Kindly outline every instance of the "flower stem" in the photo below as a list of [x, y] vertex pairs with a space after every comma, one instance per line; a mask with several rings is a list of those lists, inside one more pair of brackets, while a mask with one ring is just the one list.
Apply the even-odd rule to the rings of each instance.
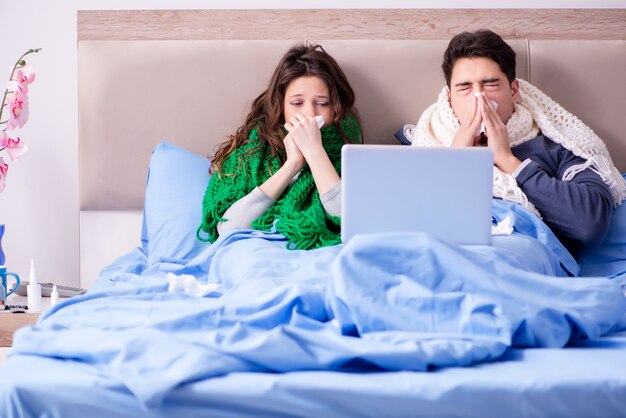
[[[37, 48], [35, 49], [30, 49], [23, 54], [16, 62], [11, 72], [11, 74], [9, 80], [12, 80], [15, 72], [18, 67], [22, 61], [22, 60], [26, 55], [39, 52], [42, 48]], [[6, 105], [6, 98], [8, 93], [8, 89], [5, 89], [5, 91], [2, 102], [2, 106], [0, 106], [0, 118], [1, 120], [3, 110]], [[1, 123], [6, 123], [4, 122], [0, 122]]]

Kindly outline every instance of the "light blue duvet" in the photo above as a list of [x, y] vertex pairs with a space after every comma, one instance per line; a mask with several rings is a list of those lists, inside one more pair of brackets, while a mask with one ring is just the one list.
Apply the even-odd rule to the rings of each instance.
[[[357, 236], [347, 244], [310, 251], [286, 251], [284, 238], [278, 234], [236, 230], [185, 263], [159, 263], [149, 266], [141, 249], [137, 249], [105, 269], [95, 286], [86, 295], [67, 301], [44, 314], [37, 325], [17, 332], [7, 365], [25, 358], [50, 358], [110, 383], [111, 387], [94, 390], [94, 404], [109, 404], [112, 392], [130, 392], [145, 413], [165, 407], [183, 386], [238, 372], [338, 371], [342, 372], [421, 371], [499, 360], [512, 347], [562, 347], [576, 339], [593, 338], [624, 328], [626, 300], [618, 282], [602, 278], [571, 278], [579, 270], [575, 261], [541, 221], [515, 205], [497, 201], [493, 204], [495, 221], [510, 215], [516, 228], [511, 236], [495, 236], [492, 246], [450, 246], [421, 233], [390, 233]], [[201, 281], [221, 284], [220, 290], [201, 299], [178, 293], [168, 293], [166, 273], [192, 274]], [[29, 416], [15, 392], [0, 383], [0, 397], [7, 409], [0, 416]], [[60, 417], [78, 416], [66, 411]]]

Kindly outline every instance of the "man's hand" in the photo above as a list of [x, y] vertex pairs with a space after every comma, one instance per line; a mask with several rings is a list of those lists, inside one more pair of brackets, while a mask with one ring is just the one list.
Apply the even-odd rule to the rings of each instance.
[[511, 150], [508, 132], [506, 126], [496, 111], [491, 106], [483, 95], [478, 96], [478, 104], [482, 119], [485, 125], [487, 140], [487, 146], [493, 150], [494, 156], [494, 164], [501, 170], [509, 174], [513, 173], [521, 163], [513, 154]]
[[459, 122], [461, 125], [452, 142], [452, 147], [468, 147], [476, 145], [480, 139], [480, 135], [476, 135], [482, 121], [482, 115], [478, 105], [478, 101], [476, 97], [472, 95], [468, 100], [468, 112], [467, 112], [464, 120]]

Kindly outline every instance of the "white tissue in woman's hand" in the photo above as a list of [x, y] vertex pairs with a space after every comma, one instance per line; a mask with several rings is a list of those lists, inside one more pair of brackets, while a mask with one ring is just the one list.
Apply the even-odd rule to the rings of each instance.
[[315, 121], [316, 120], [318, 127], [318, 128], [322, 128], [325, 122], [323, 116], [317, 115], [318, 116], [314, 116]]

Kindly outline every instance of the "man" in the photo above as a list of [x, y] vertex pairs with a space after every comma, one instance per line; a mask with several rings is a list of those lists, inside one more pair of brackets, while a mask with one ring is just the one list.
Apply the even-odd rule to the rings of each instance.
[[453, 37], [445, 52], [442, 66], [447, 85], [440, 94], [437, 102], [426, 110], [413, 130], [404, 129], [404, 133], [416, 146], [489, 146], [494, 152], [494, 196], [521, 204], [541, 217], [571, 252], [575, 253], [583, 246], [591, 246], [601, 243], [609, 226], [613, 206], [619, 204], [626, 197], [626, 184], [613, 164], [602, 141], [585, 125], [531, 84], [515, 78], [515, 52], [500, 36], [489, 30], [471, 32], [465, 32]]

